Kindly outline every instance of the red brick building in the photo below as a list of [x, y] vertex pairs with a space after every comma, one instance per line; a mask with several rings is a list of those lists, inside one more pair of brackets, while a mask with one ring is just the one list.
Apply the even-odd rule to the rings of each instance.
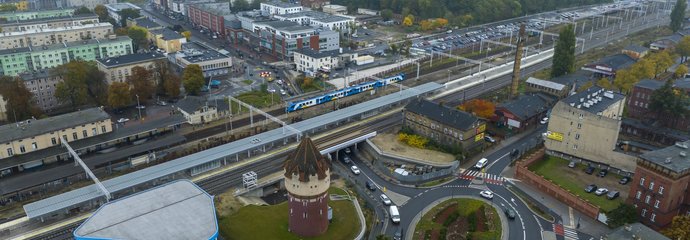
[[685, 214], [690, 214], [690, 159], [688, 149], [690, 145], [690, 141], [675, 143], [677, 144], [671, 146], [642, 154], [637, 161], [637, 165], [628, 198], [627, 203], [632, 204], [636, 207], [640, 222], [656, 230], [666, 227], [670, 224], [674, 216]]
[[302, 237], [311, 237], [318, 236], [326, 232], [329, 223], [328, 214], [328, 201], [329, 197], [328, 190], [330, 186], [330, 162], [323, 157], [310, 138], [305, 137], [294, 151], [289, 155], [284, 163], [284, 167], [285, 186], [288, 192], [288, 209], [289, 219], [288, 230]]
[[224, 2], [222, 3], [208, 3], [192, 4], [188, 6], [188, 16], [190, 21], [195, 25], [220, 35], [225, 35], [225, 16], [231, 16], [230, 6], [230, 2]]

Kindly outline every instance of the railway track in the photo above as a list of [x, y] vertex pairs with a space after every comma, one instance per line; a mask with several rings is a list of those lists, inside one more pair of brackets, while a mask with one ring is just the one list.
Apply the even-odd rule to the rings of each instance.
[[79, 227], [83, 221], [84, 220], [80, 221], [77, 221], [73, 223], [64, 226], [60, 228], [40, 235], [29, 239], [33, 240], [69, 240], [74, 239], [73, 233], [75, 229]]

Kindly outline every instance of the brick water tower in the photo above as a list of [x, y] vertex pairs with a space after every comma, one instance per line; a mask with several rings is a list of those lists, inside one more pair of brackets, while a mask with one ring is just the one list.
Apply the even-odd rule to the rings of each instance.
[[330, 184], [330, 162], [322, 156], [310, 138], [306, 137], [300, 143], [298, 147], [287, 158], [283, 167], [285, 171], [285, 186], [288, 192], [289, 222], [289, 231], [303, 237], [311, 237], [320, 235], [326, 232], [328, 228], [328, 200], [329, 196], [328, 191]]

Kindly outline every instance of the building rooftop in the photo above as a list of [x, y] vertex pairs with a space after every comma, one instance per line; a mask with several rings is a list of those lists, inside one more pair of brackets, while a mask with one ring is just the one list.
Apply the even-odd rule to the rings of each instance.
[[47, 18], [37, 19], [19, 20], [10, 22], [6, 22], [0, 21], [0, 26], [3, 27], [12, 26], [27, 25], [37, 23], [46, 23], [63, 21], [70, 20], [79, 21], [77, 20], [96, 19], [98, 22], [98, 15], [90, 13], [85, 13], [87, 14], [83, 14], [68, 16], [60, 16]]
[[625, 96], [619, 93], [608, 91], [598, 86], [592, 86], [590, 88], [567, 97], [561, 101], [572, 106], [586, 111], [595, 114], [597, 114], [607, 109], [611, 105], [623, 100]]
[[230, 57], [215, 50], [206, 48], [196, 43], [186, 43], [182, 45], [182, 51], [178, 52], [179, 56], [191, 63], [196, 63], [226, 58]]
[[191, 114], [203, 106], [215, 107], [220, 110], [228, 110], [229, 108], [228, 102], [224, 100], [208, 100], [203, 97], [195, 96], [187, 96], [174, 104], [174, 106], [184, 111]]
[[122, 3], [115, 3], [105, 4], [105, 7], [109, 9], [107, 10], [118, 12], [125, 9], [133, 9], [138, 10], [142, 9], [133, 4], [126, 2]]
[[638, 222], [619, 227], [610, 232], [605, 239], [610, 240], [629, 240], [633, 239], [640, 240], [671, 240], [671, 239]]
[[640, 154], [640, 158], [654, 163], [677, 173], [681, 173], [685, 171], [690, 169], [690, 160], [688, 147], [690, 147], [690, 141], [685, 141], [683, 142], [679, 142], [674, 145], [654, 151], [647, 152], [641, 155]]
[[37, 71], [21, 73], [18, 75], [22, 80], [27, 81], [42, 79], [50, 77], [58, 76], [58, 74], [52, 69], [42, 69], [38, 71]]
[[11, 141], [34, 137], [35, 136], [85, 124], [110, 119], [110, 116], [106, 112], [99, 108], [91, 108], [83, 110], [69, 113], [47, 118], [35, 120], [26, 120], [17, 124], [8, 124], [0, 126], [0, 143], [6, 143]]
[[[656, 90], [664, 86], [665, 82], [664, 81], [649, 79], [643, 79], [638, 82], [635, 86], [652, 90]], [[684, 79], [679, 79], [675, 80], [673, 86], [677, 88], [685, 89], [686, 91], [690, 89], [690, 78], [682, 78]]]
[[452, 109], [443, 105], [425, 100], [418, 99], [409, 103], [405, 106], [405, 110], [408, 111], [425, 116], [435, 121], [460, 130], [468, 130], [477, 126], [479, 119], [471, 114], [463, 111]]
[[540, 86], [541, 86], [559, 91], [563, 90], [566, 86], [562, 84], [550, 81], [543, 80], [532, 77], [530, 77], [525, 81], [528, 83], [534, 84]]
[[316, 30], [312, 27], [308, 26], [304, 26], [298, 23], [290, 21], [279, 21], [275, 20], [277, 21], [269, 21], [258, 23], [256, 24], [262, 24], [277, 30], [287, 32], [302, 32], [312, 31]]
[[74, 42], [69, 42], [52, 44], [50, 45], [30, 47], [7, 49], [0, 50], [0, 55], [9, 54], [13, 54], [27, 52], [38, 52], [51, 50], [62, 49], [73, 47], [82, 46], [93, 44], [98, 44], [110, 42], [119, 42], [126, 41], [131, 43], [131, 39], [127, 36], [118, 36], [111, 39], [91, 39]]
[[623, 50], [637, 52], [637, 53], [641, 53], [649, 50], [645, 47], [638, 45], [632, 44], [634, 45], [629, 45], [624, 48]]
[[603, 65], [611, 68], [610, 72], [614, 72], [621, 69], [624, 69], [635, 63], [635, 59], [625, 54], [620, 53], [622, 54], [617, 54], [609, 56], [602, 58], [592, 64], [601, 65]]
[[650, 119], [646, 119], [643, 121], [637, 119], [629, 118], [622, 118], [622, 125], [628, 125], [632, 126], [636, 128], [645, 130], [649, 132], [652, 132], [683, 141], [690, 140], [690, 135], [684, 132], [678, 130], [665, 127], [661, 126], [661, 124]]
[[580, 86], [591, 80], [588, 76], [588, 72], [583, 70], [577, 70], [576, 73], [573, 73], [557, 77], [550, 79], [550, 81], [562, 84], [568, 86]]
[[[294, 52], [310, 57], [318, 59], [326, 57], [332, 57], [340, 55], [340, 50], [326, 51], [317, 51], [310, 48], [304, 48], [297, 50]], [[347, 52], [352, 52], [348, 49]], [[342, 51], [344, 53], [347, 51]]]
[[273, 0], [275, 1], [270, 1], [265, 3], [261, 3], [264, 4], [274, 6], [282, 8], [291, 8], [302, 7], [301, 5], [293, 3], [278, 1]]
[[218, 234], [218, 225], [214, 206], [213, 197], [189, 180], [178, 180], [173, 182], [107, 203], [100, 208], [74, 231], [74, 236], [78, 238], [101, 239], [215, 239]]
[[161, 28], [163, 29], [150, 30], [151, 33], [155, 35], [162, 35], [162, 39], [165, 40], [170, 40], [186, 38], [184, 36], [179, 33], [168, 28]]
[[330, 162], [326, 160], [309, 137], [304, 137], [295, 150], [288, 155], [283, 165], [285, 172], [284, 176], [287, 178], [291, 178], [295, 175], [299, 176], [299, 181], [304, 182], [308, 182], [310, 176], [316, 175], [320, 181], [328, 176], [326, 172], [330, 171]]
[[79, 25], [70, 26], [64, 27], [48, 28], [30, 29], [22, 31], [10, 32], [4, 32], [0, 33], [0, 37], [21, 36], [25, 35], [40, 34], [44, 34], [57, 33], [72, 30], [78, 30], [96, 28], [105, 27], [110, 28], [114, 27], [108, 22], [101, 23], [94, 23]]
[[289, 19], [307, 17], [313, 20], [326, 23], [331, 22], [337, 22], [344, 21], [352, 19], [347, 17], [342, 16], [334, 15], [327, 13], [315, 11], [302, 11], [300, 12], [290, 13], [286, 14], [276, 15], [275, 18], [282, 19]]
[[96, 59], [99, 63], [107, 67], [115, 67], [132, 64], [137, 63], [166, 59], [165, 55], [155, 52], [149, 53], [137, 53], [102, 59]]
[[529, 119], [535, 115], [546, 111], [549, 107], [554, 98], [543, 94], [537, 93], [521, 95], [518, 98], [498, 105], [497, 107], [503, 108], [507, 110], [511, 113], [515, 115], [521, 120]]
[[139, 17], [141, 18], [134, 19], [134, 21], [136, 24], [138, 26], [149, 29], [161, 28], [163, 27], [159, 24], [148, 18], [144, 17]]

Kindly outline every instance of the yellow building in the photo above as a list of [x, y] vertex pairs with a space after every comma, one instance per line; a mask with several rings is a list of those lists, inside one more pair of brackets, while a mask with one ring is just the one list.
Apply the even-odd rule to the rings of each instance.
[[31, 119], [20, 122], [0, 126], [0, 146], [4, 146], [0, 153], [0, 160], [17, 155], [25, 154], [58, 145], [60, 144], [61, 138], [65, 138], [69, 142], [81, 139], [88, 138], [107, 133], [112, 132], [112, 125], [110, 117], [107, 113], [100, 108], [92, 108], [38, 120]]
[[142, 67], [150, 70], [156, 68], [156, 63], [165, 60], [165, 56], [161, 54], [153, 52], [154, 53], [138, 53], [102, 59], [97, 59], [98, 69], [105, 73], [106, 81], [109, 85], [115, 82], [126, 82], [127, 77], [131, 75], [132, 68], [137, 67]]
[[174, 31], [167, 28], [162, 28], [164, 29], [149, 30], [148, 37], [151, 41], [155, 43], [156, 46], [162, 50], [167, 53], [173, 53], [182, 50], [182, 44], [187, 43], [187, 41], [185, 37], [179, 33]]

